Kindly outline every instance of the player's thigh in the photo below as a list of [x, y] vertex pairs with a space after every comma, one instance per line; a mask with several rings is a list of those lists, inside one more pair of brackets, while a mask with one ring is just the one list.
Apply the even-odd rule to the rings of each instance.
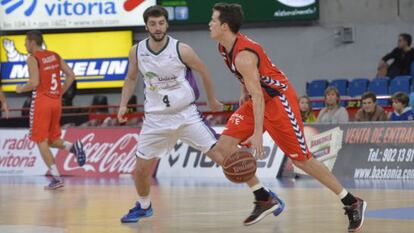
[[49, 134], [49, 138], [50, 142], [52, 142], [60, 138], [61, 134], [61, 128], [60, 124], [62, 108], [59, 99], [58, 102], [53, 103], [52, 114], [50, 123]]
[[254, 120], [253, 109], [251, 100], [250, 100], [246, 102], [237, 110], [237, 111], [232, 114], [228, 121], [222, 134], [222, 135], [226, 135], [230, 137], [239, 139], [241, 142], [245, 140], [253, 134], [254, 128]]
[[241, 149], [237, 146], [240, 144], [241, 140], [227, 135], [221, 135], [219, 139], [212, 149], [207, 152], [207, 155], [216, 162], [221, 165], [226, 157]]
[[49, 130], [52, 113], [51, 109], [49, 108], [48, 107], [46, 103], [38, 101], [36, 101], [32, 103], [32, 104], [30, 112], [30, 138], [34, 141], [39, 142], [49, 138]]
[[160, 158], [167, 156], [176, 143], [178, 138], [178, 137], [175, 131], [170, 129], [166, 127], [158, 126], [154, 127], [151, 123], [144, 121], [141, 131], [138, 138], [138, 142], [136, 156], [142, 159], [151, 160], [149, 159]]
[[218, 136], [215, 131], [215, 130], [210, 127], [206, 122], [200, 119], [200, 121], [189, 124], [182, 125], [177, 131], [179, 139], [191, 146], [205, 153], [211, 149], [214, 144], [216, 144]]
[[264, 128], [280, 148], [286, 155], [295, 160], [305, 160], [310, 157], [310, 153], [306, 145], [303, 128], [303, 124], [300, 118], [300, 113], [296, 102], [296, 98], [290, 97], [283, 96], [274, 98], [271, 104], [273, 106], [267, 106], [267, 109], [264, 121]]

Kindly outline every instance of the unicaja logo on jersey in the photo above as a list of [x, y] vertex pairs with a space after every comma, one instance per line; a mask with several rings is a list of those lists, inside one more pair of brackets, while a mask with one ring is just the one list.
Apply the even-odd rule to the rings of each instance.
[[[27, 16], [27, 17], [32, 15], [35, 9], [37, 4], [37, 0], [26, 1], [22, 0], [1, 0], [0, 5], [5, 7], [5, 12], [6, 14], [10, 14], [19, 9], [20, 8], [24, 7], [24, 15]], [[26, 2], [28, 2], [28, 4], [23, 4]]]

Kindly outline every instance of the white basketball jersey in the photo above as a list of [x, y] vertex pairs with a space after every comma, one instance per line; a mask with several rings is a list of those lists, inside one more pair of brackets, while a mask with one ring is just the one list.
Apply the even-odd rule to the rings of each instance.
[[179, 41], [169, 36], [168, 35], [166, 45], [162, 50], [155, 54], [149, 47], [149, 40], [148, 38], [138, 43], [137, 51], [138, 65], [139, 70], [143, 76], [145, 85], [145, 100], [144, 107], [146, 113], [169, 113], [178, 112], [198, 99], [199, 93], [194, 77], [190, 69], [182, 62], [178, 49]]

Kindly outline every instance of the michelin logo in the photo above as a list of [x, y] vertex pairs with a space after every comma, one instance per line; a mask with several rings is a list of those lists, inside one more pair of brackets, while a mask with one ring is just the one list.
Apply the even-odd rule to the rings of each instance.
[[[8, 39], [4, 39], [3, 42], [3, 46], [6, 52], [7, 56], [7, 60], [10, 62], [25, 62], [27, 59], [28, 55], [26, 54], [24, 54], [18, 51], [17, 50], [15, 46], [14, 41]], [[43, 49], [47, 49], [46, 44], [43, 43], [42, 46]]]
[[[66, 60], [68, 66], [72, 68], [76, 76], [86, 77], [89, 76], [98, 76], [125, 75], [127, 70], [128, 64], [128, 58], [98, 58], [96, 59], [72, 59]], [[15, 46], [14, 41], [7, 39], [3, 39], [3, 46], [6, 52], [7, 58], [7, 62], [2, 64], [3, 66], [2, 72], [5, 78], [14, 79], [29, 78], [28, 68], [26, 62], [28, 55], [18, 51]], [[46, 45], [44, 43], [41, 48], [46, 49]]]
[[27, 55], [18, 52], [14, 44], [14, 41], [8, 39], [4, 39], [3, 42], [3, 46], [6, 52], [7, 56], [7, 60], [10, 62], [23, 62], [27, 60]]

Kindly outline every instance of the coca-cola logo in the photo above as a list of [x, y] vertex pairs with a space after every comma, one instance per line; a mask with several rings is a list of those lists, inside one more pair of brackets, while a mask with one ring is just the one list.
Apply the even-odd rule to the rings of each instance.
[[60, 155], [58, 159], [62, 160], [59, 164], [62, 166], [63, 174], [69, 175], [86, 174], [92, 175], [103, 174], [115, 174], [130, 173], [135, 169], [136, 161], [135, 153], [137, 148], [138, 137], [138, 133], [132, 133], [110, 134], [111, 130], [108, 129], [107, 134], [101, 134], [101, 132], [94, 132], [96, 131], [89, 132], [78, 138], [83, 143], [86, 156], [86, 162], [84, 166], [79, 167], [74, 154], [70, 154]]

